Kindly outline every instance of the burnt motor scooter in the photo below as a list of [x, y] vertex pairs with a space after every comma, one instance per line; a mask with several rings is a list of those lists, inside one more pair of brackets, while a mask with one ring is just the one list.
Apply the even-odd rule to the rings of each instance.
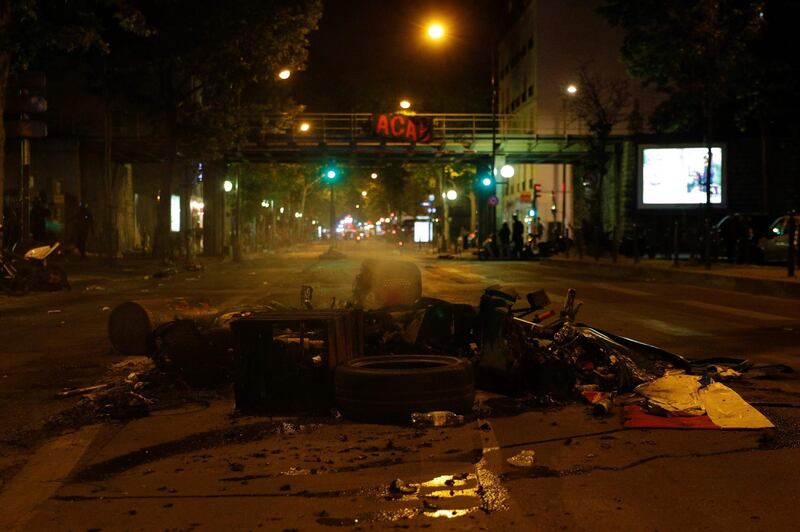
[[58, 266], [51, 263], [50, 259], [56, 254], [60, 252], [60, 241], [55, 243], [37, 246], [27, 249], [24, 253], [18, 252], [16, 246], [12, 253], [4, 253], [0, 259], [0, 270], [2, 270], [2, 286], [5, 291], [14, 294], [24, 294], [31, 290], [45, 290], [50, 291], [67, 290], [71, 288], [65, 271]]

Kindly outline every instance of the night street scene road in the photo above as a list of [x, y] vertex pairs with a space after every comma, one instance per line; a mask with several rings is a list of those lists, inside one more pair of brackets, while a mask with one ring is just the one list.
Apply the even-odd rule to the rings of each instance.
[[800, 62], [793, 49], [800, 0], [236, 0], [0, 0], [0, 439], [0, 530], [560, 530], [797, 530], [800, 519], [800, 281], [798, 277]]

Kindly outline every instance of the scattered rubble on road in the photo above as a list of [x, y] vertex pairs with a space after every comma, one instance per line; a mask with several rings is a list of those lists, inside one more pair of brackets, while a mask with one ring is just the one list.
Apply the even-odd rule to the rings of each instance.
[[535, 457], [535, 451], [531, 449], [526, 449], [513, 456], [508, 458], [506, 461], [510, 464], [517, 467], [534, 467], [536, 462]]
[[[745, 361], [718, 359], [691, 362], [672, 352], [576, 322], [581, 305], [574, 290], [568, 290], [562, 309], [555, 310], [543, 289], [526, 294], [527, 306], [519, 307], [521, 298], [515, 289], [497, 285], [486, 288], [477, 307], [423, 296], [420, 271], [413, 263], [368, 259], [357, 276], [351, 301], [333, 302], [328, 310], [317, 310], [312, 301], [313, 287], [301, 286], [299, 308], [278, 305], [221, 312], [206, 304], [185, 299], [126, 302], [116, 307], [109, 317], [109, 336], [114, 347], [124, 354], [148, 354], [158, 371], [180, 379], [192, 387], [215, 387], [234, 381], [238, 408], [256, 413], [294, 413], [327, 412], [337, 405], [346, 416], [354, 414], [353, 403], [381, 400], [380, 395], [393, 394], [395, 402], [409, 401], [409, 408], [419, 398], [405, 397], [403, 379], [419, 379], [432, 362], [410, 358], [377, 364], [381, 357], [403, 356], [454, 357], [468, 362], [471, 391], [472, 377], [478, 387], [505, 395], [508, 399], [496, 403], [497, 412], [549, 407], [580, 399], [588, 403], [594, 416], [613, 414], [615, 403], [641, 403], [641, 391], [660, 382], [684, 379], [699, 383], [707, 397], [732, 397], [718, 381], [740, 378], [751, 366]], [[387, 368], [396, 373], [390, 388], [375, 386], [382, 393], [345, 400], [335, 389], [344, 383], [332, 378], [337, 368], [351, 367], [351, 359], [373, 361], [366, 378], [355, 385], [348, 381], [351, 390], [361, 390]], [[440, 412], [431, 409], [406, 411], [406, 422], [439, 426], [462, 423], [468, 411]], [[436, 384], [420, 385], [408, 382], [407, 390], [419, 385], [429, 397]], [[658, 414], [676, 416], [688, 413], [679, 409], [662, 409]], [[361, 408], [356, 417], [378, 421]], [[493, 407], [482, 403], [480, 417]]]

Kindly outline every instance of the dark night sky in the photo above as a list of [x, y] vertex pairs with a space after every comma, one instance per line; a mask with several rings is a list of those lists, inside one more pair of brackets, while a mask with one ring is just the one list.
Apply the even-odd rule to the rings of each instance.
[[[411, 99], [417, 112], [490, 112], [490, 45], [495, 26], [492, 22], [499, 12], [491, 7], [497, 0], [324, 0], [324, 12], [317, 31], [311, 35], [310, 55], [307, 70], [297, 74], [293, 91], [296, 99], [312, 112], [370, 112], [396, 109], [397, 102], [403, 97]], [[432, 44], [423, 38], [426, 23], [433, 19], [441, 20], [448, 28], [449, 36], [445, 42]]]

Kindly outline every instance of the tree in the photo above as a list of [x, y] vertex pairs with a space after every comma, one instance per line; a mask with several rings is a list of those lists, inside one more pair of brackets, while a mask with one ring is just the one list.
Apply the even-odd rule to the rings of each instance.
[[[307, 55], [307, 35], [315, 28], [321, 12], [320, 0], [241, 0], [233, 3], [210, 0], [143, 0], [138, 4], [152, 31], [147, 37], [122, 37], [112, 56], [112, 72], [116, 83], [127, 99], [147, 111], [161, 124], [166, 168], [160, 186], [162, 198], [169, 198], [175, 186], [182, 184], [186, 195], [187, 183], [182, 183], [178, 165], [214, 160], [225, 154], [235, 153], [254, 133], [280, 125], [256, 122], [252, 117], [264, 115], [260, 111], [290, 114], [299, 110], [280, 87], [279, 70], [301, 70]], [[164, 258], [169, 254], [169, 201], [159, 202], [155, 243], [157, 254]]]
[[[108, 53], [109, 47], [107, 32], [112, 29], [118, 29], [124, 32], [139, 34], [144, 31], [142, 14], [126, 0], [78, 0], [67, 2], [52, 0], [0, 0], [0, 115], [5, 111], [5, 101], [10, 73], [36, 65], [46, 53], [52, 51], [83, 52], [94, 49], [104, 54]], [[2, 233], [4, 205], [4, 177], [5, 131], [4, 124], [0, 122], [0, 237]]]
[[[584, 169], [590, 177], [591, 192], [588, 196], [589, 206], [589, 220], [594, 232], [593, 237], [596, 257], [600, 251], [600, 242], [604, 227], [603, 206], [603, 190], [609, 164], [609, 139], [614, 128], [622, 118], [630, 103], [630, 92], [627, 80], [605, 79], [598, 74], [591, 72], [586, 65], [579, 70], [579, 82], [580, 90], [571, 104], [571, 110], [579, 120], [585, 123], [589, 131], [588, 154], [583, 163]], [[618, 229], [617, 225], [619, 221], [615, 215], [614, 234], [614, 246], [617, 246]], [[615, 185], [616, 193], [616, 211], [619, 212], [619, 181]]]
[[710, 267], [710, 250], [709, 225], [712, 154], [711, 147], [716, 131], [717, 115], [724, 106], [737, 107], [737, 98], [755, 85], [741, 82], [751, 77], [748, 68], [754, 64], [751, 45], [759, 38], [764, 25], [763, 11], [764, 3], [747, 0], [694, 0], [687, 2], [665, 2], [657, 0], [607, 0], [600, 11], [615, 26], [621, 27], [625, 33], [622, 48], [623, 59], [633, 75], [665, 92], [670, 98], [662, 105], [659, 115], [684, 128], [694, 126], [702, 130], [707, 152], [706, 185], [705, 257], [706, 267]]

